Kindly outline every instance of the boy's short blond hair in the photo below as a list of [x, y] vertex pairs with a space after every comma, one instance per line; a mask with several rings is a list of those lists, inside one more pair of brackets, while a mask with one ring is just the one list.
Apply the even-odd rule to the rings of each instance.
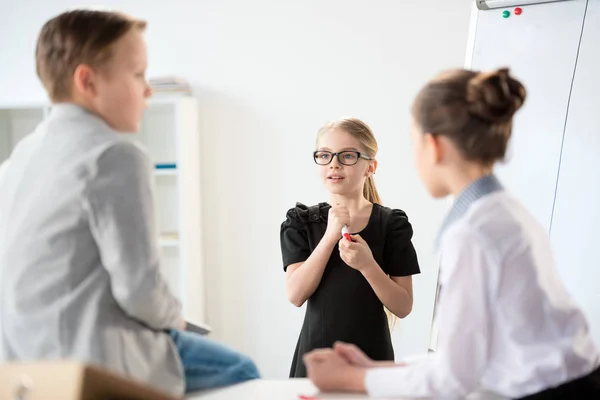
[[120, 12], [80, 9], [63, 13], [49, 20], [43, 27], [39, 35], [36, 48], [36, 71], [52, 102], [69, 101], [71, 97], [73, 75], [78, 65], [85, 64], [98, 69], [111, 59], [111, 46], [132, 29], [145, 29], [146, 21], [134, 19]]

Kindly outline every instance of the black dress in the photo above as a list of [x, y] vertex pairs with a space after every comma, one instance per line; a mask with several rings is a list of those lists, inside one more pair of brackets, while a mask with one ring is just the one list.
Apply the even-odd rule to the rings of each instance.
[[[305, 353], [317, 348], [331, 347], [337, 340], [355, 344], [374, 360], [395, 360], [387, 318], [383, 305], [367, 281], [360, 272], [346, 265], [341, 259], [336, 245], [328, 262], [319, 285], [313, 294], [308, 300], [305, 317], [294, 355], [289, 377], [306, 377], [306, 371], [302, 358]], [[390, 276], [406, 276], [420, 273], [417, 256], [411, 241], [413, 231], [406, 215], [403, 211], [374, 204], [367, 226], [359, 234], [368, 244], [378, 265]], [[321, 203], [310, 208], [298, 203], [295, 208], [290, 209], [281, 227], [280, 237], [284, 269], [289, 265], [305, 261], [316, 247], [326, 231], [329, 207], [328, 203]]]

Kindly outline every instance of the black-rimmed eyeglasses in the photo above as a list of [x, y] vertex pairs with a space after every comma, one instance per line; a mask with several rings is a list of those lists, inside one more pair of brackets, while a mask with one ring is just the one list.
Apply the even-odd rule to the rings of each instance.
[[339, 162], [344, 165], [349, 166], [357, 164], [360, 158], [367, 160], [371, 160], [373, 159], [357, 151], [345, 151], [334, 153], [336, 152], [324, 151], [315, 151], [313, 155], [315, 163], [319, 165], [326, 165], [330, 164], [335, 156], [337, 156]]

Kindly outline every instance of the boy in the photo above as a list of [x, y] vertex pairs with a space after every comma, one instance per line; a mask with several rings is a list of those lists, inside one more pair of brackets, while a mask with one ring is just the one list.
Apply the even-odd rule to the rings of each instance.
[[149, 159], [139, 147], [121, 138], [117, 134], [137, 131], [151, 90], [146, 81], [146, 50], [143, 36], [146, 23], [115, 12], [76, 10], [61, 14], [46, 23], [39, 36], [36, 52], [37, 72], [53, 104], [50, 114], [31, 135], [18, 144], [2, 172], [0, 194], [0, 358], [6, 361], [69, 358], [100, 365], [174, 394], [233, 383], [258, 377], [258, 371], [251, 360], [198, 335], [185, 332], [180, 304], [170, 292], [160, 270]]

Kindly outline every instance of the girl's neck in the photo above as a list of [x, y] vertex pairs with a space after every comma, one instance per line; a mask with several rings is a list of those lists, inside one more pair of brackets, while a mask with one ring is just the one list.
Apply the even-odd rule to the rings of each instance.
[[483, 177], [491, 174], [493, 171], [492, 167], [486, 167], [476, 164], [471, 164], [466, 166], [464, 165], [460, 168], [454, 171], [454, 172], [447, 180], [450, 194], [455, 197], [464, 191], [469, 185]]
[[346, 206], [351, 216], [359, 214], [363, 210], [367, 207], [371, 207], [371, 203], [363, 196], [362, 192], [350, 196], [334, 194], [331, 194], [329, 204], [332, 205], [341, 205]]

